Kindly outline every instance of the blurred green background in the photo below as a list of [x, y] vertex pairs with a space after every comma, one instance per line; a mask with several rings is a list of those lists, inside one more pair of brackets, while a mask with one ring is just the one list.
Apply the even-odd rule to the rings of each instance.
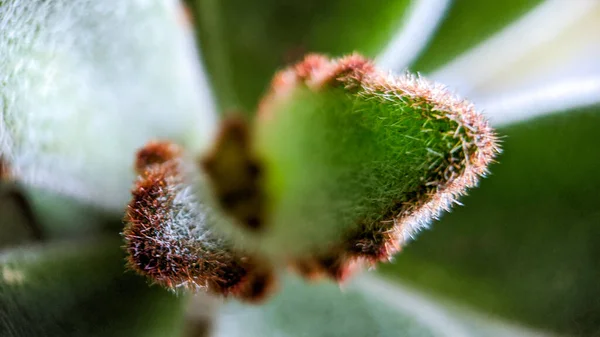
[[[595, 105], [552, 114], [499, 128], [504, 152], [492, 167], [490, 175], [460, 201], [465, 205], [456, 207], [425, 231], [389, 264], [380, 265], [376, 273], [383, 278], [408, 284], [445, 302], [451, 301], [480, 312], [552, 333], [581, 336], [600, 336], [600, 132], [600, 106]], [[5, 280], [0, 280], [0, 327], [0, 335], [17, 336], [74, 335], [121, 336], [170, 336], [181, 332], [183, 299], [155, 287], [147, 287], [143, 279], [123, 271], [122, 252], [117, 249], [122, 214], [108, 213], [68, 198], [10, 183], [2, 186], [0, 201], [0, 269]], [[187, 0], [197, 27], [203, 59], [222, 110], [242, 109], [250, 115], [275, 70], [313, 51], [338, 55], [357, 51], [375, 57], [404, 22], [411, 5], [408, 0], [377, 1], [341, 0], [245, 1]], [[488, 38], [542, 2], [521, 0], [490, 2], [474, 0], [457, 0], [451, 2], [434, 35], [410, 69], [427, 74]], [[17, 266], [40, 280], [33, 288], [21, 286], [11, 268]], [[6, 15], [7, 3], [0, 1], [0, 15]], [[310, 311], [310, 305], [303, 302], [301, 310]], [[30, 205], [19, 200], [22, 192]], [[101, 34], [92, 28], [88, 34]], [[296, 299], [306, 295], [299, 290]]]

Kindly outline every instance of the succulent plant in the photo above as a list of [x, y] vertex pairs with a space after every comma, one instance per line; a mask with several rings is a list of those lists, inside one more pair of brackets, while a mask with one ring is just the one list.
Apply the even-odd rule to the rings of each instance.
[[[0, 98], [2, 105], [0, 131], [0, 336], [514, 336], [598, 333], [599, 296], [597, 257], [599, 181], [596, 177], [600, 91], [599, 4], [595, 2], [532, 1], [514, 0], [503, 3], [437, 0], [354, 1], [173, 1], [0, 1]], [[434, 230], [415, 241], [417, 234], [431, 226]], [[444, 216], [458, 202], [466, 205]]]

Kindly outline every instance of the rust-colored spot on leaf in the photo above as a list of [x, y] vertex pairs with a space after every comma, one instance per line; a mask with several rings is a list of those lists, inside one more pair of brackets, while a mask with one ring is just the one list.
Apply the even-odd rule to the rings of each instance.
[[137, 152], [135, 165], [136, 171], [139, 174], [143, 173], [149, 167], [156, 164], [163, 164], [166, 162], [176, 159], [181, 156], [182, 150], [176, 145], [170, 142], [164, 141], [152, 141]]
[[253, 231], [262, 230], [264, 223], [264, 197], [259, 183], [263, 173], [261, 165], [251, 152], [250, 145], [250, 136], [247, 123], [238, 119], [231, 119], [224, 122], [213, 150], [201, 159], [200, 164], [210, 179], [211, 186], [219, 204], [224, 210], [246, 228]]
[[10, 167], [7, 160], [1, 155], [0, 156], [0, 181], [7, 181], [11, 179], [11, 172]]
[[306, 279], [313, 281], [326, 277], [340, 283], [345, 281], [360, 268], [368, 262], [360, 256], [353, 256], [342, 250], [335, 250], [333, 249], [328, 252], [320, 255], [295, 260], [290, 262], [290, 268]]

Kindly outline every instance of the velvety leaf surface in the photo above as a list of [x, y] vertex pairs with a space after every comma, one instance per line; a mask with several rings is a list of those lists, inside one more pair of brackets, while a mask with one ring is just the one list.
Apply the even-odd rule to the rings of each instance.
[[268, 83], [275, 71], [279, 68], [297, 61], [307, 52], [319, 52], [339, 56], [356, 51], [372, 57], [382, 49], [400, 26], [410, 1], [406, 0], [380, 1], [340, 0], [323, 1], [317, 0], [293, 0], [289, 1], [269, 0], [251, 1], [187, 0], [197, 24], [203, 55], [221, 105], [223, 109], [242, 108], [248, 113], [253, 113], [260, 96], [267, 88]]
[[499, 132], [506, 136], [503, 143], [504, 153], [499, 159], [500, 163], [492, 166], [490, 179], [483, 180], [480, 187], [463, 200], [465, 205], [448, 214], [429, 232], [425, 233], [396, 258], [395, 263], [381, 267], [381, 272], [388, 276], [410, 281], [418, 286], [503, 316], [530, 324], [572, 334], [591, 336], [600, 333], [600, 325], [597, 319], [600, 315], [600, 208], [600, 157], [598, 153], [600, 137], [597, 131], [600, 126], [600, 108], [594, 108], [549, 116], [524, 123], [502, 128]]
[[386, 260], [398, 250], [400, 246], [443, 211], [450, 207], [458, 196], [474, 185], [498, 151], [494, 132], [470, 103], [452, 95], [441, 86], [413, 75], [394, 77], [377, 69], [367, 60], [357, 54], [334, 60], [312, 54], [301, 62], [275, 75], [270, 92], [261, 103], [256, 119], [250, 127], [241, 123], [225, 122], [214, 148], [202, 161], [220, 209], [235, 221], [223, 222], [223, 226], [234, 227], [229, 233], [233, 240], [278, 262], [297, 259], [316, 259], [337, 278], [343, 278], [346, 263], [355, 259], [372, 262]]
[[120, 212], [127, 201], [129, 185], [133, 178], [132, 162], [136, 149], [151, 139], [163, 137], [199, 148], [213, 125], [212, 112], [208, 91], [202, 84], [193, 49], [193, 41], [183, 22], [181, 9], [175, 1], [39, 1], [28, 2], [8, 0], [0, 2], [0, 97], [0, 151], [9, 176], [21, 182], [63, 193], [94, 204]]
[[57, 243], [45, 246], [34, 246], [5, 251], [0, 256], [0, 335], [15, 337], [52, 336], [176, 336], [181, 324], [181, 307], [178, 299], [159, 287], [148, 287], [141, 277], [123, 271], [123, 254], [119, 247], [120, 241], [111, 239], [106, 241], [73, 243]]

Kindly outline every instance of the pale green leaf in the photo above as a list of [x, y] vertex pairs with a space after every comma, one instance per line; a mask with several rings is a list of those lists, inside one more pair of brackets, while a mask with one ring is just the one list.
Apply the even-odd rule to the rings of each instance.
[[126, 202], [130, 183], [133, 179], [132, 162], [135, 150], [153, 138], [169, 138], [195, 148], [200, 147], [208, 135], [214, 120], [207, 90], [198, 70], [192, 41], [182, 18], [182, 12], [177, 2], [144, 0], [132, 1], [38, 1], [28, 2], [9, 0], [0, 2], [0, 152], [14, 178], [25, 183], [64, 193], [106, 208], [120, 211]]
[[119, 248], [120, 241], [111, 239], [104, 241], [69, 243], [60, 243], [18, 248], [0, 253], [0, 335], [10, 337], [61, 336], [128, 336], [176, 336], [181, 324], [181, 305], [177, 298], [158, 287], [149, 287], [142, 278], [131, 273], [123, 273], [123, 254]]
[[341, 288], [331, 283], [309, 284], [290, 277], [286, 278], [281, 293], [265, 304], [258, 307], [226, 302], [218, 311], [213, 336], [218, 337], [248, 336], [309, 337], [378, 337], [391, 336], [418, 337], [431, 336], [446, 337], [539, 336], [537, 333], [472, 313], [463, 309], [440, 303], [408, 287], [395, 286], [372, 277], [362, 276]]

